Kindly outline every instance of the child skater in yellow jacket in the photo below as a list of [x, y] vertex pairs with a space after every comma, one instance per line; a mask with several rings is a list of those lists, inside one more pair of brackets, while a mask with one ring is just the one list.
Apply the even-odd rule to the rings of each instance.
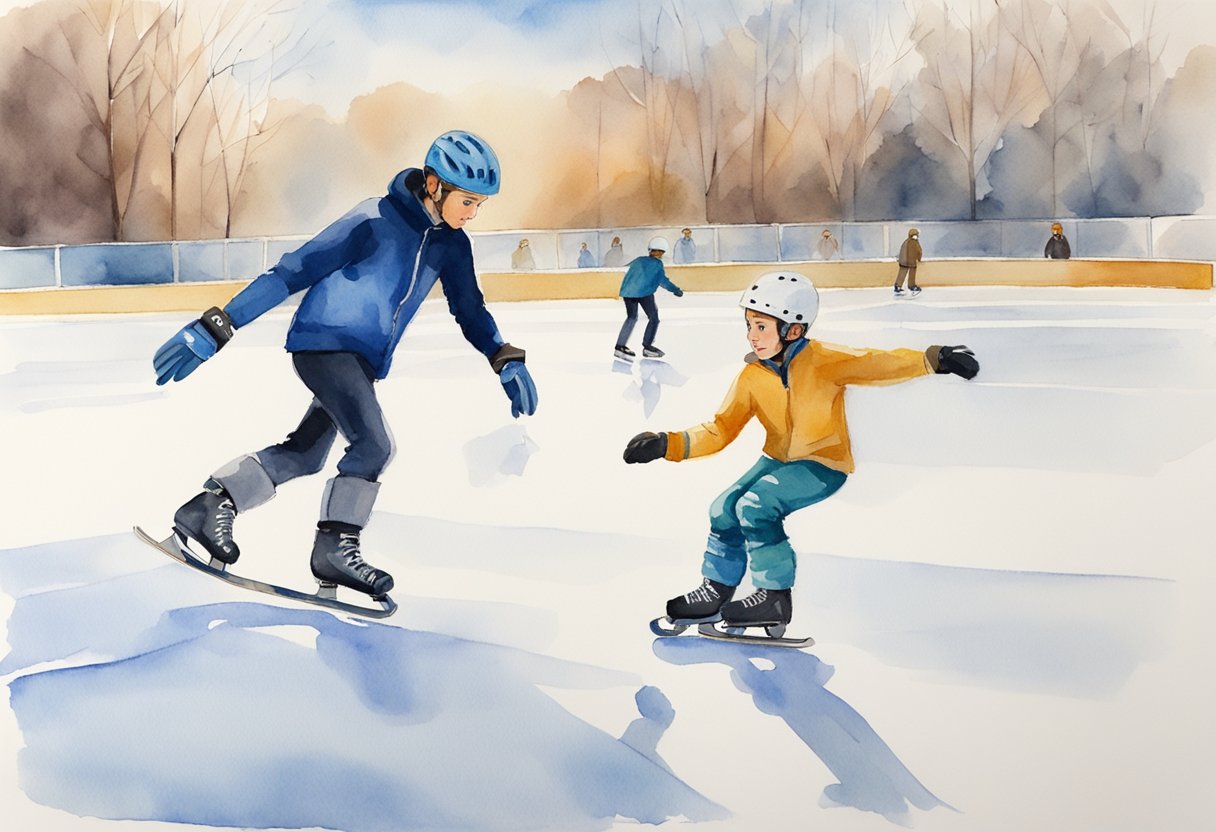
[[[805, 338], [818, 310], [818, 294], [809, 278], [794, 271], [764, 273], [740, 297], [752, 351], [713, 420], [683, 431], [639, 434], [630, 440], [623, 456], [627, 463], [646, 463], [661, 457], [674, 462], [716, 453], [733, 441], [751, 418], [758, 418], [768, 434], [759, 461], [711, 504], [709, 534], [702, 567], [703, 582], [696, 590], [667, 602], [667, 617], [679, 633], [687, 625], [722, 621], [727, 628], [765, 627], [771, 636], [779, 636], [792, 617], [790, 592], [795, 580], [795, 554], [784, 531], [784, 519], [792, 512], [826, 499], [840, 488], [854, 468], [845, 416], [845, 386], [891, 384], [933, 373], [952, 373], [971, 380], [980, 369], [972, 351], [963, 346], [931, 346], [927, 350], [899, 349], [888, 351], [833, 346]], [[731, 600], [750, 562], [755, 593], [739, 600]]]

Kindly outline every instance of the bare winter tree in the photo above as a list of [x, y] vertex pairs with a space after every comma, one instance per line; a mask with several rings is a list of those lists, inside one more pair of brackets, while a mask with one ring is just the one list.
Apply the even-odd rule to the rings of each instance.
[[1122, 100], [1121, 122], [1129, 131], [1141, 150], [1146, 149], [1155, 124], [1154, 117], [1157, 103], [1166, 80], [1161, 61], [1166, 39], [1157, 29], [1158, 11], [1156, 3], [1148, 0], [1143, 5], [1140, 22], [1128, 22], [1113, 9], [1106, 0], [1098, 0], [1098, 6], [1123, 35], [1127, 42], [1127, 47], [1117, 64], [1122, 67], [1122, 76], [1125, 83]]
[[1053, 4], [1043, 0], [997, 0], [1000, 23], [1031, 59], [1048, 102], [1045, 112], [1051, 167], [1051, 216], [1057, 215], [1060, 189], [1059, 164], [1062, 144], [1073, 130], [1084, 130], [1081, 112], [1073, 100], [1077, 89], [1077, 80], [1082, 67], [1093, 54], [1094, 44], [1092, 29], [1087, 29], [1087, 37], [1077, 30], [1074, 3], [1064, 0]]
[[1072, 211], [1085, 215], [1134, 211], [1148, 179], [1153, 179], [1153, 162], [1149, 149], [1156, 123], [1156, 108], [1166, 77], [1159, 58], [1164, 44], [1155, 29], [1155, 6], [1147, 1], [1140, 24], [1129, 23], [1103, 0], [1073, 8], [1068, 23], [1071, 37], [1087, 44], [1074, 84], [1066, 92], [1066, 102], [1077, 112], [1077, 124], [1068, 138], [1076, 143], [1079, 173], [1063, 191], [1063, 198]]
[[[301, 36], [291, 36], [292, 7], [284, 0], [79, 0], [74, 4], [48, 5], [42, 15], [52, 17], [60, 39], [25, 48], [24, 53], [56, 80], [55, 95], [76, 102], [94, 137], [86, 145], [102, 150], [77, 155], [108, 192], [110, 240], [142, 239], [231, 230], [231, 211], [252, 152], [274, 133], [265, 119], [272, 83], [306, 56]], [[184, 202], [183, 184], [190, 195]]]
[[235, 205], [242, 190], [249, 164], [256, 150], [272, 138], [282, 124], [282, 119], [272, 120], [270, 116], [271, 93], [275, 82], [306, 61], [311, 50], [305, 33], [280, 24], [286, 17], [275, 12], [276, 3], [269, 3], [262, 13], [254, 12], [253, 26], [245, 36], [230, 39], [210, 56], [211, 69], [207, 95], [214, 131], [204, 150], [202, 169], [207, 174], [200, 186], [201, 213], [214, 213], [211, 225], [222, 229], [224, 238], [230, 236]]
[[788, 3], [769, 3], [766, 10], [749, 18], [739, 31], [751, 42], [753, 99], [751, 106], [751, 190], [753, 197], [753, 213], [756, 221], [767, 222], [776, 220], [774, 201], [769, 192], [770, 181], [778, 195], [782, 189], [779, 165], [783, 155], [787, 158], [792, 151], [794, 129], [803, 106], [800, 93], [801, 50], [798, 43], [806, 34], [803, 28], [804, 18], [796, 12], [800, 9]]
[[728, 222], [755, 221], [757, 201], [752, 186], [754, 175], [753, 159], [756, 132], [755, 107], [755, 40], [745, 34], [743, 24], [734, 5], [727, 3], [728, 24], [724, 31], [708, 32], [700, 16], [696, 16], [695, 37], [691, 27], [685, 26], [688, 84], [695, 103], [695, 149], [701, 175], [707, 219]]
[[[825, 20], [809, 28], [825, 33], [827, 43], [818, 45], [823, 56], [810, 77], [808, 96], [818, 156], [842, 217], [855, 218], [857, 194], [865, 164], [882, 144], [884, 124], [910, 79], [908, 58], [913, 51], [912, 16], [904, 5], [891, 6], [875, 1], [872, 13], [859, 14], [857, 5], [848, 5], [849, 19], [841, 19], [839, 3], [833, 0], [824, 9]], [[814, 42], [804, 41], [804, 52]]]
[[[201, 0], [171, 0], [154, 68], [164, 95], [152, 105], [169, 158], [170, 233], [175, 239], [187, 234], [200, 237], [206, 233], [208, 215], [217, 192], [223, 208], [220, 227], [229, 228], [231, 210], [233, 170], [209, 176], [206, 163], [209, 155], [221, 168], [228, 159], [236, 125], [245, 125], [258, 136], [262, 130], [251, 113], [242, 118], [241, 111], [253, 106], [264, 111], [269, 92], [266, 88], [247, 96], [234, 90], [260, 77], [258, 85], [267, 86], [277, 76], [273, 66], [275, 54], [283, 49], [287, 36], [277, 24], [290, 18], [291, 6], [283, 0], [267, 0], [208, 2]], [[253, 147], [238, 140], [236, 146], [247, 152]], [[187, 191], [192, 203], [182, 201]], [[208, 187], [221, 180], [221, 188]], [[270, 63], [270, 69], [255, 68]]]
[[735, 102], [735, 86], [730, 79], [737, 76], [738, 56], [733, 43], [726, 39], [718, 44], [712, 43], [703, 15], [689, 14], [682, 4], [673, 4], [672, 11], [680, 30], [683, 53], [682, 81], [690, 92], [694, 117], [690, 141], [700, 175], [700, 187], [707, 219], [722, 216], [717, 210], [722, 175], [740, 151], [743, 142], [731, 128], [741, 110]]
[[998, 24], [995, 2], [971, 1], [962, 13], [946, 5], [922, 7], [912, 36], [924, 62], [914, 93], [913, 103], [927, 141], [952, 150], [964, 165], [969, 192], [970, 218], [976, 219], [979, 179], [1008, 126], [1031, 112], [1036, 116], [1042, 110], [1044, 95], [1038, 74], [1025, 50]]
[[[104, 182], [108, 192], [112, 239], [125, 240], [125, 221], [131, 208], [133, 192], [140, 175], [141, 150], [139, 141], [132, 142], [132, 130], [141, 110], [140, 103], [147, 92], [146, 64], [164, 15], [164, 9], [135, 0], [86, 0], [58, 19], [57, 27], [71, 62], [55, 61], [53, 52], [26, 50], [33, 58], [51, 68], [63, 83], [62, 91], [76, 98], [105, 151], [102, 158], [89, 163], [90, 170]], [[136, 152], [127, 152], [134, 145]]]
[[631, 75], [614, 66], [612, 75], [631, 100], [646, 113], [647, 172], [652, 203], [661, 214], [667, 190], [667, 179], [677, 136], [677, 116], [683, 86], [678, 80], [681, 74], [682, 51], [679, 46], [683, 35], [678, 15], [669, 2], [662, 2], [648, 6], [639, 0], [637, 7], [637, 24], [633, 42], [636, 47], [641, 72], [636, 75], [637, 86], [628, 83]]

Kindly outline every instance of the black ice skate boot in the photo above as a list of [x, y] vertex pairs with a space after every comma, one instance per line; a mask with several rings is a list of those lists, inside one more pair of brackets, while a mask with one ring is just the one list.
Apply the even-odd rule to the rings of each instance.
[[783, 630], [792, 618], [791, 590], [759, 589], [755, 593], [739, 600], [724, 604], [720, 611], [724, 627], [729, 628], [764, 627]]
[[203, 547], [213, 560], [225, 565], [232, 564], [238, 559], [240, 551], [233, 538], [233, 522], [237, 513], [233, 499], [218, 481], [210, 477], [204, 485], [204, 490], [178, 509], [174, 516], [174, 527], [179, 536], [195, 541]]
[[669, 600], [666, 605], [667, 616], [673, 623], [677, 621], [689, 621], [693, 623], [711, 622], [719, 620], [719, 612], [721, 607], [732, 598], [736, 588], [712, 580], [704, 577], [702, 584], [694, 590], [684, 595]]
[[371, 595], [373, 599], [378, 599], [393, 589], [394, 583], [391, 575], [366, 563], [360, 553], [360, 527], [338, 522], [325, 522], [318, 525], [310, 562], [312, 573], [321, 585], [322, 594], [338, 585]]

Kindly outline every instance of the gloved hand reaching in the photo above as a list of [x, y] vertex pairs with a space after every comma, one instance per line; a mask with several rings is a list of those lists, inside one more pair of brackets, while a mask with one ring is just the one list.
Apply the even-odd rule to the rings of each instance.
[[979, 373], [979, 364], [972, 350], [963, 345], [943, 346], [937, 348], [936, 360], [930, 360], [937, 374], [942, 374], [952, 373], [968, 380], [972, 379]]
[[667, 437], [665, 433], [644, 432], [633, 437], [628, 443], [623, 455], [624, 461], [629, 464], [650, 462], [665, 456], [667, 449]]
[[531, 415], [535, 412], [538, 402], [538, 397], [535, 385], [532, 378], [523, 361], [517, 360], [507, 361], [499, 373], [500, 382], [505, 392], [511, 401], [513, 417], [518, 418], [521, 414]]
[[213, 306], [199, 319], [184, 327], [159, 348], [154, 356], [154, 368], [157, 375], [157, 384], [162, 385], [171, 380], [180, 381], [189, 375], [204, 362], [216, 354], [232, 337], [234, 329], [231, 319], [222, 309]]

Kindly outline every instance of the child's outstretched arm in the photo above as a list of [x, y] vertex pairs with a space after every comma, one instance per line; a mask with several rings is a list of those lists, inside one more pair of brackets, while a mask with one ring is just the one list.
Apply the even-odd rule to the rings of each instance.
[[749, 369], [745, 369], [732, 385], [713, 420], [683, 431], [658, 433], [646, 432], [634, 436], [628, 443], [623, 456], [626, 463], [646, 463], [661, 458], [676, 461], [713, 454], [723, 449], [736, 438], [754, 413], [754, 402], [746, 376]]
[[972, 351], [965, 346], [931, 346], [923, 351], [911, 349], [879, 350], [820, 345], [821, 362], [817, 370], [823, 377], [841, 385], [880, 385], [896, 383], [933, 373], [941, 374], [952, 373], [971, 380], [978, 373], [979, 365]]

